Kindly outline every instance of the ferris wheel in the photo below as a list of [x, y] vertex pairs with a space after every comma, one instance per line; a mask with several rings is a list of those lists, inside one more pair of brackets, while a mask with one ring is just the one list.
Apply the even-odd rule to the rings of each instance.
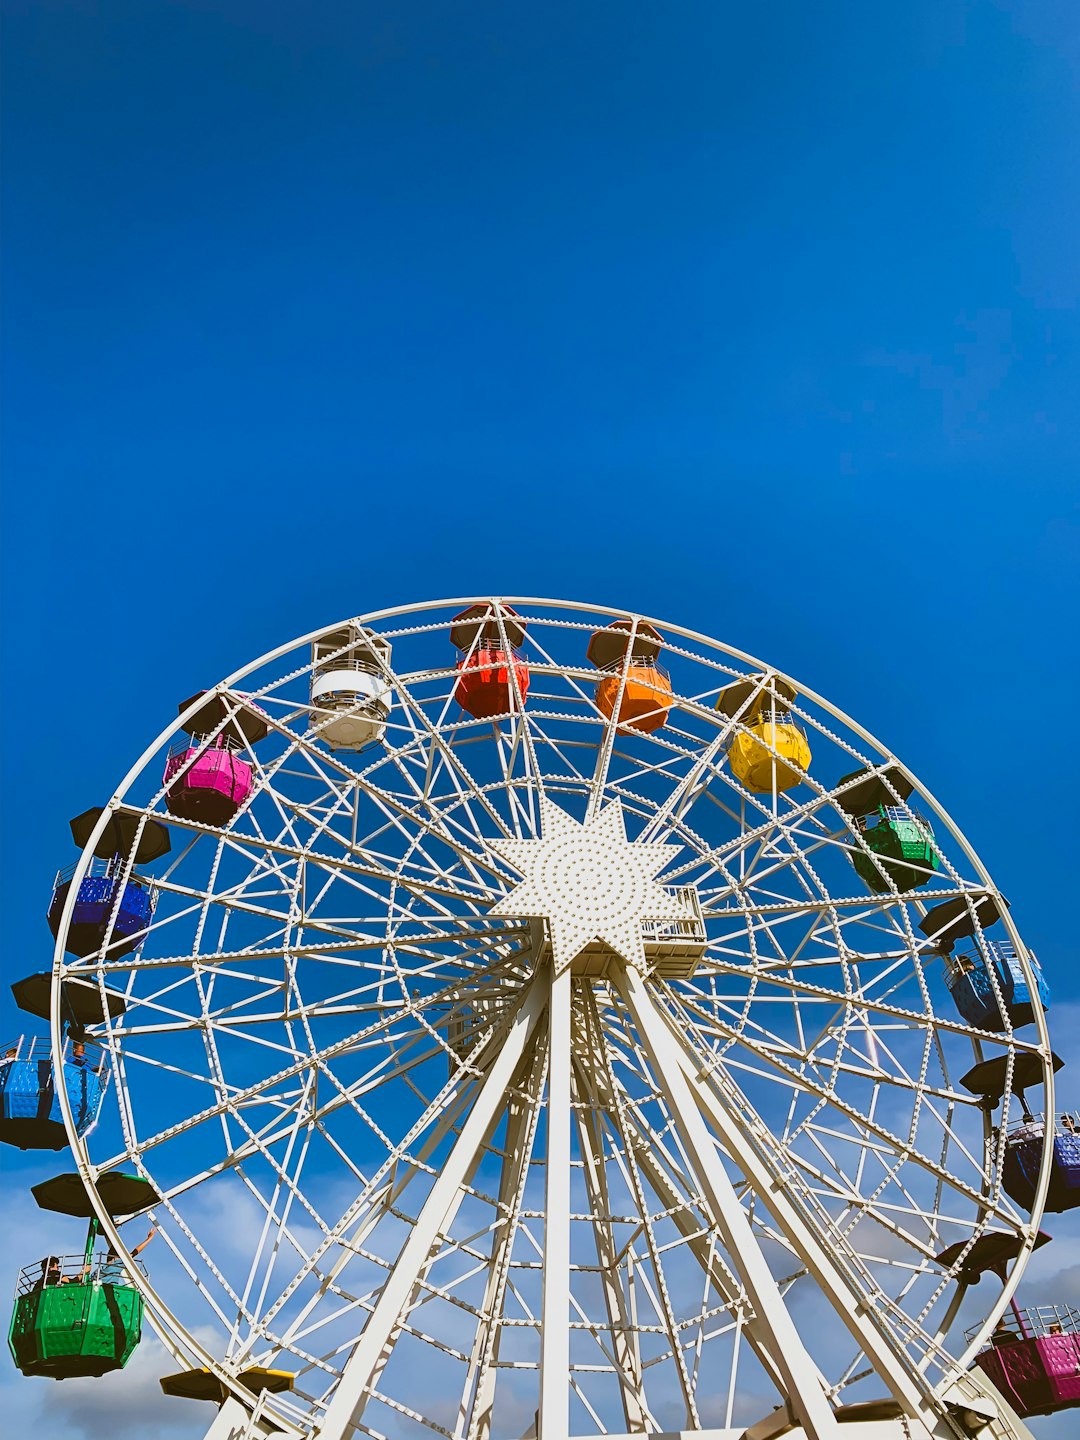
[[91, 1220], [83, 1251], [30, 1266], [19, 1279], [11, 1346], [27, 1374], [97, 1374], [125, 1363], [146, 1317], [176, 1362], [166, 1393], [210, 1401], [208, 1436], [489, 1440], [693, 1432], [720, 1438], [1026, 1436], [1020, 1415], [1080, 1402], [1080, 1316], [1020, 1311], [1013, 1296], [1045, 1211], [1080, 1204], [1080, 1138], [1055, 1108], [1046, 983], [995, 886], [956, 826], [910, 772], [859, 725], [790, 677], [706, 636], [635, 614], [562, 602], [479, 598], [388, 610], [336, 624], [281, 647], [185, 702], [103, 806], [72, 821], [81, 858], [57, 879], [49, 916], [56, 942], [53, 968], [13, 986], [22, 1007], [51, 1021], [49, 1081], [22, 1040], [0, 1074], [0, 1139], [73, 1151], [77, 1170], [35, 1187], [40, 1204]]

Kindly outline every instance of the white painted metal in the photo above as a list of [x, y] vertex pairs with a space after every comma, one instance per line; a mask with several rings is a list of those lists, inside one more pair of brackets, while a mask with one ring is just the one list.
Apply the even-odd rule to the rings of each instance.
[[[917, 1434], [957, 1435], [945, 1392], [973, 1394], [950, 1278], [932, 1260], [946, 1244], [997, 1229], [1015, 1236], [1020, 1252], [1000, 1301], [987, 1296], [984, 1337], [1018, 1281], [1036, 1233], [1046, 1168], [1034, 1217], [1018, 1212], [1000, 1189], [1001, 1141], [956, 1079], [975, 1058], [1037, 1056], [1047, 1082], [1042, 1108], [1054, 1108], [1044, 1016], [1028, 1032], [977, 1033], [956, 1012], [918, 923], [928, 906], [965, 896], [977, 949], [983, 938], [972, 904], [992, 883], [959, 832], [923, 789], [919, 805], [935, 816], [942, 867], [914, 892], [866, 894], [848, 859], [863, 841], [834, 802], [841, 774], [895, 763], [883, 746], [820, 697], [733, 649], [659, 621], [675, 695], [667, 726], [651, 735], [620, 733], [596, 711], [589, 633], [624, 618], [632, 636], [645, 618], [575, 604], [515, 599], [531, 681], [526, 704], [514, 670], [501, 720], [477, 723], [456, 708], [450, 621], [469, 599], [359, 617], [280, 648], [217, 687], [227, 706], [248, 697], [267, 714], [271, 735], [241, 753], [256, 775], [252, 802], [221, 831], [164, 815], [159, 765], [184, 715], [132, 768], [111, 806], [173, 825], [174, 852], [154, 868], [160, 903], [141, 951], [74, 961], [62, 947], [77, 883], [70, 894], [54, 961], [53, 1047], [63, 1045], [59, 984], [69, 972], [126, 993], [127, 1014], [92, 1031], [111, 1059], [117, 1106], [82, 1140], [61, 1097], [77, 1164], [114, 1242], [125, 1237], [99, 1204], [95, 1176], [119, 1162], [142, 1170], [163, 1192], [147, 1312], [178, 1364], [208, 1366], [257, 1426], [336, 1440], [350, 1434], [504, 1440], [540, 1426], [540, 1438], [604, 1432], [738, 1434], [782, 1403], [805, 1435], [831, 1435], [833, 1405], [890, 1392]], [[781, 795], [744, 792], [726, 766], [727, 747], [743, 718], [716, 713], [719, 691], [744, 678], [791, 709], [815, 752], [807, 783]], [[250, 1363], [294, 1370], [296, 1393], [253, 1400], [236, 1377]], [[1024, 1427], [1004, 1411], [993, 1440], [1022, 1436]], [[504, 602], [490, 601], [492, 624], [507, 636]], [[365, 714], [373, 731], [327, 732]], [[1001, 923], [1027, 963], [1011, 916]]]
[[397, 1258], [357, 1346], [347, 1362], [325, 1414], [320, 1433], [328, 1440], [343, 1440], [362, 1415], [366, 1397], [380, 1373], [398, 1325], [410, 1309], [436, 1243], [452, 1209], [456, 1208], [462, 1185], [475, 1164], [478, 1149], [487, 1136], [505, 1102], [507, 1090], [550, 992], [550, 986], [537, 979], [530, 987], [483, 1084], [446, 1164], [442, 1167], [421, 1212]]
[[565, 1440], [569, 1433], [570, 1317], [570, 1286], [571, 1062], [571, 1010], [572, 976], [568, 964], [560, 970], [554, 960], [555, 973], [551, 983], [548, 1035], [549, 1049], [543, 1276], [541, 1323], [539, 1434], [546, 1440]]
[[800, 1337], [716, 1149], [710, 1139], [680, 1063], [680, 1050], [662, 1021], [644, 983], [632, 964], [615, 981], [646, 1047], [659, 1082], [669, 1100], [696, 1175], [706, 1194], [710, 1215], [738, 1269], [759, 1322], [771, 1339], [770, 1352], [776, 1357], [786, 1389], [786, 1397], [797, 1421], [804, 1427], [809, 1440], [828, 1440], [838, 1434], [838, 1424], [821, 1383], [821, 1378]]
[[689, 909], [676, 894], [652, 879], [682, 848], [676, 845], [628, 843], [621, 804], [617, 801], [579, 823], [545, 795], [540, 796], [541, 836], [530, 840], [492, 840], [491, 848], [527, 877], [488, 910], [489, 915], [544, 919], [556, 972], [561, 975], [595, 940], [625, 960], [646, 967], [645, 921], [686, 921]]

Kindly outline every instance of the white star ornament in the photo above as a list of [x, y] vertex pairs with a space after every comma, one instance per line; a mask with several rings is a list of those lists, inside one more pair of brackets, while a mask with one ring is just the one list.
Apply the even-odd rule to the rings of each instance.
[[490, 848], [525, 878], [490, 908], [489, 915], [513, 918], [539, 918], [547, 920], [556, 974], [560, 974], [592, 941], [600, 941], [643, 972], [647, 967], [642, 927], [644, 921], [686, 918], [681, 902], [653, 878], [683, 848], [677, 844], [628, 842], [621, 805], [616, 800], [581, 823], [545, 796], [540, 799], [541, 838], [490, 841]]

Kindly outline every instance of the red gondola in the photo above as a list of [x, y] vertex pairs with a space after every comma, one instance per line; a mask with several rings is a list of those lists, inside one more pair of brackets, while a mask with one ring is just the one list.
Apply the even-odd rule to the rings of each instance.
[[516, 707], [524, 705], [529, 686], [529, 669], [519, 651], [527, 628], [511, 607], [502, 607], [497, 613], [492, 607], [475, 605], [455, 616], [450, 633], [452, 642], [461, 652], [454, 698], [464, 711], [478, 719], [491, 719], [511, 713]]

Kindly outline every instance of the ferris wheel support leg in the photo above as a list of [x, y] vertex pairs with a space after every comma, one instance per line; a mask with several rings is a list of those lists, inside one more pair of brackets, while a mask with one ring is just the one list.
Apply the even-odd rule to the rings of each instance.
[[[727, 1275], [710, 1245], [683, 1207], [682, 1196], [656, 1158], [640, 1136], [628, 1135], [628, 1142], [633, 1148], [639, 1166], [663, 1204], [671, 1210], [671, 1220], [686, 1238], [688, 1247], [718, 1292], [733, 1310], [741, 1304], [741, 1289], [734, 1277]], [[782, 1388], [777, 1357], [769, 1348], [770, 1336], [759, 1333], [760, 1329], [754, 1317], [745, 1326], [746, 1339], [763, 1369], [778, 1390]]]
[[345, 1440], [362, 1414], [376, 1377], [384, 1366], [396, 1332], [407, 1313], [415, 1291], [427, 1267], [442, 1228], [506, 1097], [506, 1092], [540, 1016], [548, 1003], [550, 991], [542, 972], [534, 978], [455, 1143], [443, 1165], [345, 1367], [317, 1432], [321, 1440]]
[[777, 1358], [794, 1420], [802, 1426], [808, 1440], [835, 1440], [841, 1429], [820, 1383], [816, 1367], [805, 1349], [707, 1129], [680, 1062], [679, 1047], [648, 992], [641, 975], [629, 965], [617, 972], [614, 979], [630, 1011], [660, 1082], [707, 1203], [760, 1322], [771, 1335], [770, 1350]]
[[249, 1410], [233, 1396], [224, 1401], [203, 1440], [286, 1440], [285, 1433], [254, 1418]]
[[739, 1166], [757, 1196], [762, 1200], [803, 1264], [807, 1267], [862, 1351], [909, 1418], [921, 1421], [932, 1434], [942, 1421], [948, 1434], [956, 1433], [927, 1386], [925, 1390], [917, 1383], [913, 1367], [896, 1351], [875, 1321], [857, 1290], [845, 1278], [828, 1247], [806, 1222], [786, 1193], [782, 1183], [741, 1136], [739, 1127], [710, 1086], [699, 1083], [701, 1072], [700, 1060], [688, 1052], [646, 991], [645, 996], [653, 1022], [662, 1027], [670, 1043], [685, 1084], [692, 1084], [705, 1118], [723, 1148]]
[[641, 1357], [622, 1287], [617, 1278], [618, 1250], [610, 1218], [611, 1206], [603, 1155], [603, 1141], [596, 1115], [598, 1104], [594, 1091], [579, 1068], [575, 1066], [579, 1089], [591, 1103], [590, 1108], [577, 1111], [578, 1131], [589, 1209], [593, 1217], [592, 1225], [618, 1377], [624, 1418], [628, 1434], [645, 1433], [649, 1427], [642, 1401], [643, 1393]]
[[[684, 1206], [684, 1195], [660, 1162], [648, 1133], [635, 1127], [640, 1121], [631, 1113], [631, 1124], [624, 1126], [622, 1141], [633, 1154], [639, 1168], [668, 1212], [671, 1220], [684, 1236], [690, 1253], [695, 1257], [717, 1292], [734, 1312], [746, 1308], [744, 1292], [740, 1282], [721, 1261], [710, 1241], [700, 1233], [700, 1227]], [[597, 1107], [615, 1115], [619, 1109], [612, 1075], [600, 1073], [587, 1059], [590, 1049], [587, 1037], [575, 1048], [575, 1063], [579, 1089]], [[779, 1392], [783, 1389], [777, 1358], [769, 1351], [770, 1336], [761, 1333], [755, 1319], [751, 1318], [744, 1328], [745, 1336], [764, 1371]], [[594, 997], [588, 993], [584, 996], [594, 1034], [599, 1024]], [[595, 1215], [598, 1207], [591, 1205]]]
[[528, 1099], [512, 1096], [508, 1109], [498, 1201], [499, 1219], [493, 1242], [491, 1268], [481, 1310], [483, 1318], [477, 1330], [455, 1438], [461, 1440], [467, 1422], [467, 1440], [489, 1440], [495, 1381], [495, 1367], [501, 1336], [499, 1319], [507, 1286], [512, 1249], [517, 1232], [517, 1220], [534, 1143], [542, 1089], [547, 1069], [544, 1047], [534, 1044], [530, 1074], [525, 1088]]
[[548, 1029], [549, 1043], [546, 1179], [540, 1371], [539, 1440], [566, 1440], [569, 1432], [570, 1240], [569, 1236], [571, 1153], [571, 1017], [572, 975], [569, 965], [552, 979]]

